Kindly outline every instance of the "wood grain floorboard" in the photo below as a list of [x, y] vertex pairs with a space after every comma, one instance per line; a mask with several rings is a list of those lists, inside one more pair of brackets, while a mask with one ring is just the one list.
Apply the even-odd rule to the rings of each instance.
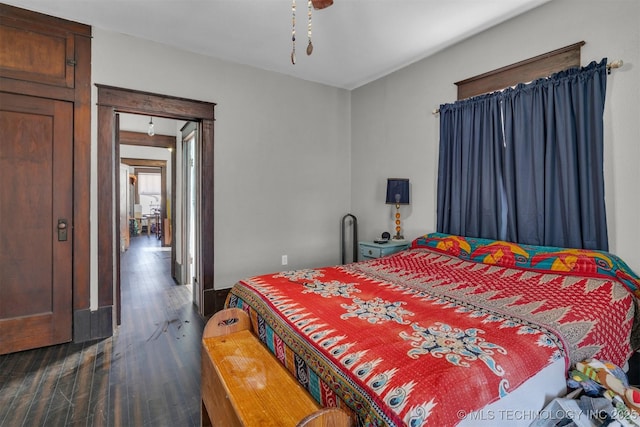
[[60, 358], [65, 356], [64, 347], [58, 346], [49, 350], [41, 363], [46, 368], [42, 370], [41, 382], [38, 386], [31, 403], [31, 405], [27, 413], [25, 425], [43, 425], [46, 419], [50, 401], [49, 396], [55, 385], [63, 364]]
[[191, 288], [176, 285], [170, 275], [171, 250], [161, 247], [158, 239], [144, 235], [132, 238], [130, 248], [121, 258], [122, 282], [122, 324], [111, 338], [83, 343], [71, 343], [0, 356], [0, 427], [35, 426], [198, 426], [200, 421], [200, 341], [204, 322], [197, 314], [191, 300]]

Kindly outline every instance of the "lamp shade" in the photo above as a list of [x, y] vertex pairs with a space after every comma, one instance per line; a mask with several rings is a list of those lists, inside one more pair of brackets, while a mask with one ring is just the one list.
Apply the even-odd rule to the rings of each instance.
[[387, 181], [386, 204], [403, 204], [407, 205], [410, 203], [409, 192], [409, 179], [399, 178], [389, 178]]

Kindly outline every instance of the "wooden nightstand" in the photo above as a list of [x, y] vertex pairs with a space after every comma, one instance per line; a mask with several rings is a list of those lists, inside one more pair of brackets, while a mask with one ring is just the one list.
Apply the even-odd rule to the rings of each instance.
[[360, 259], [363, 260], [373, 259], [387, 256], [405, 249], [409, 248], [410, 244], [410, 241], [396, 241], [390, 240], [389, 242], [380, 244], [369, 241], [370, 242], [365, 241], [359, 242], [360, 255]]

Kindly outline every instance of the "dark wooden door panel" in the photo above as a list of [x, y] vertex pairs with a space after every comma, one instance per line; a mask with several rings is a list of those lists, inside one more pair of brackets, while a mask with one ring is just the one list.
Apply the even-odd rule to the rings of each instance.
[[4, 40], [0, 45], [0, 75], [15, 79], [41, 83], [69, 88], [74, 88], [74, 35], [62, 29], [58, 30], [50, 27], [28, 28], [21, 28], [21, 21], [14, 21], [7, 19], [0, 26], [0, 39]]
[[[0, 197], [0, 354], [70, 341], [72, 334], [72, 263], [73, 221], [73, 104], [68, 102], [4, 93], [0, 93]], [[66, 221], [66, 240], [59, 241], [58, 223], [61, 219]]]

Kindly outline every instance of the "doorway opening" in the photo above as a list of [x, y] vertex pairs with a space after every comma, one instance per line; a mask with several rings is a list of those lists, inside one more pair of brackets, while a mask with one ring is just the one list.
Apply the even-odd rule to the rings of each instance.
[[[152, 235], [161, 241], [162, 246], [168, 246], [172, 248], [172, 237], [173, 231], [170, 226], [170, 217], [175, 199], [174, 195], [170, 193], [171, 178], [166, 172], [174, 167], [170, 161], [149, 159], [142, 156], [133, 158], [127, 157], [120, 157], [120, 202], [118, 210], [120, 214], [120, 231], [121, 253], [128, 248], [127, 240], [144, 234], [148, 237]], [[121, 146], [121, 150], [128, 148]]]
[[[198, 183], [200, 162], [197, 138], [198, 127], [197, 123], [118, 113], [120, 128], [120, 208], [120, 257], [125, 254], [133, 240], [139, 237], [152, 237], [161, 241], [161, 246], [171, 252], [167, 264], [175, 283], [187, 286], [193, 304], [200, 306], [199, 218], [197, 214], [199, 210], [200, 190]], [[153, 134], [147, 131], [148, 123], [155, 122]], [[126, 282], [122, 276], [120, 282]], [[121, 275], [127, 274], [121, 270]]]

